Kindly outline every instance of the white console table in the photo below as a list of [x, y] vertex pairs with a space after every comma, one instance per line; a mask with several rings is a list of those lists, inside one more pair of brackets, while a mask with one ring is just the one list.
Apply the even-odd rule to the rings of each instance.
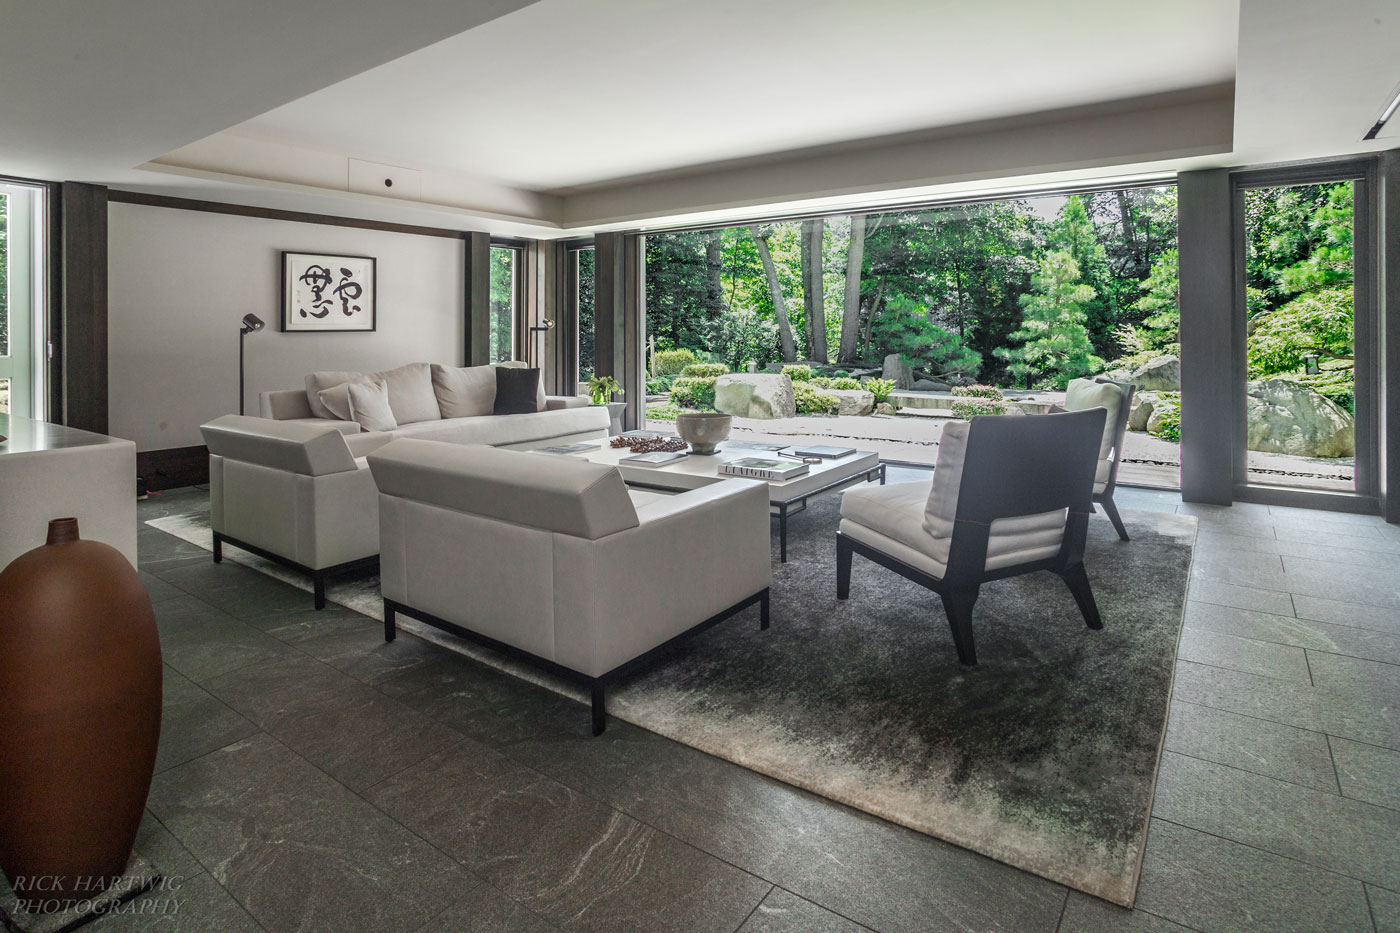
[[134, 566], [137, 560], [136, 475], [136, 450], [134, 442], [12, 415], [0, 414], [0, 434], [8, 439], [0, 445], [0, 570], [24, 552], [45, 543], [49, 519], [72, 516], [78, 519], [81, 538], [108, 543], [120, 550]]

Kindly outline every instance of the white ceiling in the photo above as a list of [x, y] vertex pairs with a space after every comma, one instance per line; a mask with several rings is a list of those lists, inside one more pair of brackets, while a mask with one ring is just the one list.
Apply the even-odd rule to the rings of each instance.
[[531, 189], [562, 193], [636, 176], [807, 147], [1233, 81], [1239, 4], [1233, 0], [1173, 0], [1169, 14], [1158, 4], [1103, 0], [1006, 0], [972, 3], [961, 0], [543, 0], [526, 8], [335, 84], [253, 118], [234, 132], [305, 146], [323, 147], [403, 165], [453, 170]]

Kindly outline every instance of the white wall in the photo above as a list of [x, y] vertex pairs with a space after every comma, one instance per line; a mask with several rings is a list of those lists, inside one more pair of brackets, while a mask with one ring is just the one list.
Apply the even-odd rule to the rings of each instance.
[[[246, 338], [246, 412], [257, 415], [259, 391], [302, 386], [305, 373], [324, 369], [377, 370], [415, 361], [462, 365], [465, 247], [460, 240], [117, 203], [109, 204], [109, 358], [110, 434], [136, 441], [139, 451], [201, 445], [200, 423], [237, 410], [239, 321], [249, 311], [266, 321], [267, 328]], [[377, 260], [378, 331], [374, 333], [284, 334], [279, 331], [281, 250], [375, 256]]]

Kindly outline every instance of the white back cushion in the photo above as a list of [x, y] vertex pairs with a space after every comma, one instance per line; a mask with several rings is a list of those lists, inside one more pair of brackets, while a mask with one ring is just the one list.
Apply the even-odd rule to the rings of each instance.
[[381, 382], [387, 387], [389, 400], [395, 421], [399, 424], [441, 419], [441, 415], [433, 388], [431, 369], [429, 363], [411, 363], [392, 369], [371, 373], [336, 371], [315, 372], [306, 377], [307, 398], [315, 415], [322, 418], [335, 418], [334, 414], [319, 396], [320, 391], [345, 383], [366, 383]]
[[1065, 407], [1066, 411], [1076, 411], [1099, 407], [1105, 408], [1107, 412], [1104, 431], [1100, 446], [1099, 457], [1101, 461], [1107, 460], [1112, 449], [1117, 426], [1123, 391], [1118, 386], [1108, 383], [1098, 383], [1085, 379], [1074, 379], [1068, 385]]
[[925, 531], [936, 538], [951, 537], [956, 516], [959, 491], [962, 479], [970, 421], [950, 421], [945, 424], [939, 442], [939, 448], [931, 491], [926, 503], [923, 525]]
[[431, 367], [431, 378], [441, 417], [445, 419], [489, 415], [493, 413], [496, 390], [496, 367], [488, 365], [469, 367], [445, 367], [434, 363]]

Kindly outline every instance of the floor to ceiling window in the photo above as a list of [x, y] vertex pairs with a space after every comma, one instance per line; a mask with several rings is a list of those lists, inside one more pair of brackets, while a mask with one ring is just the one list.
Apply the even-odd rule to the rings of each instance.
[[520, 299], [520, 285], [521, 249], [517, 247], [493, 245], [490, 250], [490, 361], [495, 362], [508, 361], [514, 358], [514, 331]]
[[[657, 234], [646, 236], [645, 284], [649, 395], [667, 396], [648, 405], [648, 418], [665, 423], [681, 409], [712, 404], [714, 372], [806, 364], [797, 377], [817, 389], [869, 388], [882, 405], [842, 428], [849, 436], [891, 442], [881, 450], [887, 458], [929, 461], [936, 456], [936, 439], [947, 416], [1014, 406], [1035, 412], [1062, 401], [1069, 380], [1103, 374], [1133, 380], [1143, 389], [1125, 446], [1120, 482], [1177, 487], [1180, 467], [1180, 378], [1177, 300], [1176, 188], [1168, 185], [1036, 196], [929, 208]], [[886, 358], [902, 356], [914, 379], [913, 391], [903, 393], [884, 383]], [[831, 402], [799, 387], [798, 416], [831, 414]]]
[[596, 370], [595, 356], [594, 295], [594, 250], [591, 245], [581, 244], [568, 250], [570, 274], [570, 298], [574, 302], [578, 327], [578, 378], [580, 383], [586, 383], [594, 377]]
[[39, 352], [39, 339], [42, 335], [41, 313], [45, 300], [46, 265], [44, 239], [45, 189], [35, 186], [0, 183], [0, 412], [39, 417], [42, 413], [42, 358]]

